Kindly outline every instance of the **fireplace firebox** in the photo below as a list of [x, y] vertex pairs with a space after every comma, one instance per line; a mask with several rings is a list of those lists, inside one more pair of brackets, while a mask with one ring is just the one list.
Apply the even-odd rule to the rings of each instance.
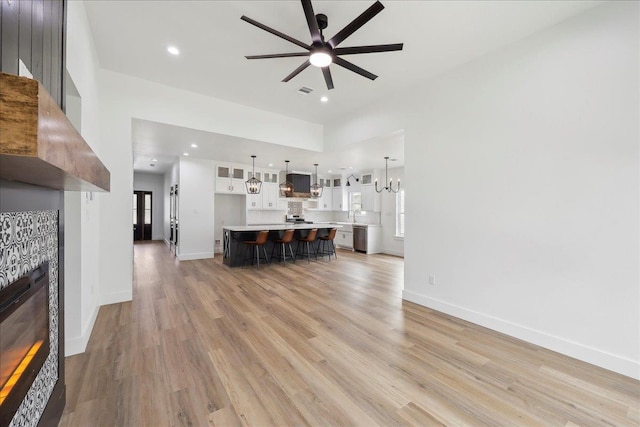
[[8, 426], [47, 358], [50, 351], [49, 328], [49, 263], [46, 262], [0, 291], [0, 426]]

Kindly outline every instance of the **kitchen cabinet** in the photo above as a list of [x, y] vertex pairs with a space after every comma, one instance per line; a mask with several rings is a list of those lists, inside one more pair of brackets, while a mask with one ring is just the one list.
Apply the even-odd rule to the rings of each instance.
[[245, 175], [246, 171], [250, 168], [244, 165], [238, 165], [226, 163], [220, 163], [216, 165], [216, 176], [215, 191], [216, 193], [237, 194], [245, 194], [246, 192], [244, 182], [246, 180]]
[[332, 201], [333, 197], [333, 189], [331, 185], [331, 179], [327, 178], [322, 178], [322, 177], [318, 179], [319, 186], [320, 184], [323, 188], [322, 195], [318, 200], [318, 209], [320, 210], [331, 211], [333, 205]]
[[[262, 181], [261, 192], [258, 194], [247, 194], [246, 205], [248, 210], [283, 210], [283, 208], [279, 201], [278, 171], [274, 170], [255, 169], [255, 177]], [[249, 169], [246, 173], [246, 179], [249, 179], [252, 175], [252, 171]]]
[[369, 212], [375, 211], [374, 206], [374, 198], [376, 193], [374, 189], [373, 185], [361, 185], [361, 210]]
[[353, 249], [353, 229], [351, 225], [342, 224], [342, 228], [337, 228], [336, 236], [334, 241], [335, 245], [342, 248]]
[[271, 182], [263, 182], [263, 187], [262, 209], [265, 210], [284, 210], [279, 200], [279, 184]]
[[332, 199], [332, 211], [348, 211], [346, 199], [346, 193], [343, 191], [343, 187], [341, 185], [341, 178], [333, 178]]
[[264, 184], [260, 194], [247, 194], [246, 197], [246, 206], [248, 210], [262, 210], [263, 208], [263, 204]]
[[371, 172], [364, 172], [361, 176], [361, 184], [364, 185], [373, 184], [373, 173]]

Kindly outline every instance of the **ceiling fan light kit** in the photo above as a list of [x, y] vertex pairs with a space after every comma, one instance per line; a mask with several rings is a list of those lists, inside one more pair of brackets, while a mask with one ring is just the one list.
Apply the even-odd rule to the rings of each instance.
[[330, 39], [326, 42], [322, 31], [329, 25], [327, 15], [314, 13], [311, 0], [301, 0], [302, 5], [311, 37], [311, 44], [307, 44], [243, 15], [241, 19], [261, 29], [288, 41], [308, 51], [300, 52], [246, 56], [247, 59], [261, 59], [295, 57], [308, 57], [302, 64], [281, 81], [287, 82], [299, 74], [310, 65], [321, 68], [327, 87], [330, 90], [334, 88], [330, 67], [332, 63], [347, 69], [371, 80], [375, 80], [378, 76], [344, 59], [339, 55], [347, 55], [398, 51], [403, 49], [403, 43], [348, 47], [338, 47], [342, 42], [384, 9], [383, 4], [377, 1], [347, 25]]

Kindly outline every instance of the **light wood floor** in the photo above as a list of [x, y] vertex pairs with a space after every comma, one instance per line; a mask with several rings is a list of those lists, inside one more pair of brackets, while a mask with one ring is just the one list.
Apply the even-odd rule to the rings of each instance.
[[177, 263], [162, 243], [135, 245], [134, 301], [101, 307], [86, 353], [67, 358], [67, 403], [61, 426], [89, 426], [250, 425], [254, 426], [435, 425], [547, 425], [570, 426], [639, 425], [640, 382], [401, 300], [403, 260], [395, 257], [338, 251], [339, 260], [260, 268], [230, 269], [216, 259]]

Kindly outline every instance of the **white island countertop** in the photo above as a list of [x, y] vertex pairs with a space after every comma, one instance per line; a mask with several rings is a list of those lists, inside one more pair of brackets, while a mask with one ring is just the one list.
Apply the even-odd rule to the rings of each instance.
[[303, 230], [317, 228], [342, 228], [343, 225], [327, 223], [296, 224], [292, 223], [285, 223], [281, 224], [252, 225], [242, 226], [223, 226], [223, 230], [227, 230], [235, 232], [254, 232], [266, 230], [270, 231], [273, 230], [288, 230], [286, 229]]

